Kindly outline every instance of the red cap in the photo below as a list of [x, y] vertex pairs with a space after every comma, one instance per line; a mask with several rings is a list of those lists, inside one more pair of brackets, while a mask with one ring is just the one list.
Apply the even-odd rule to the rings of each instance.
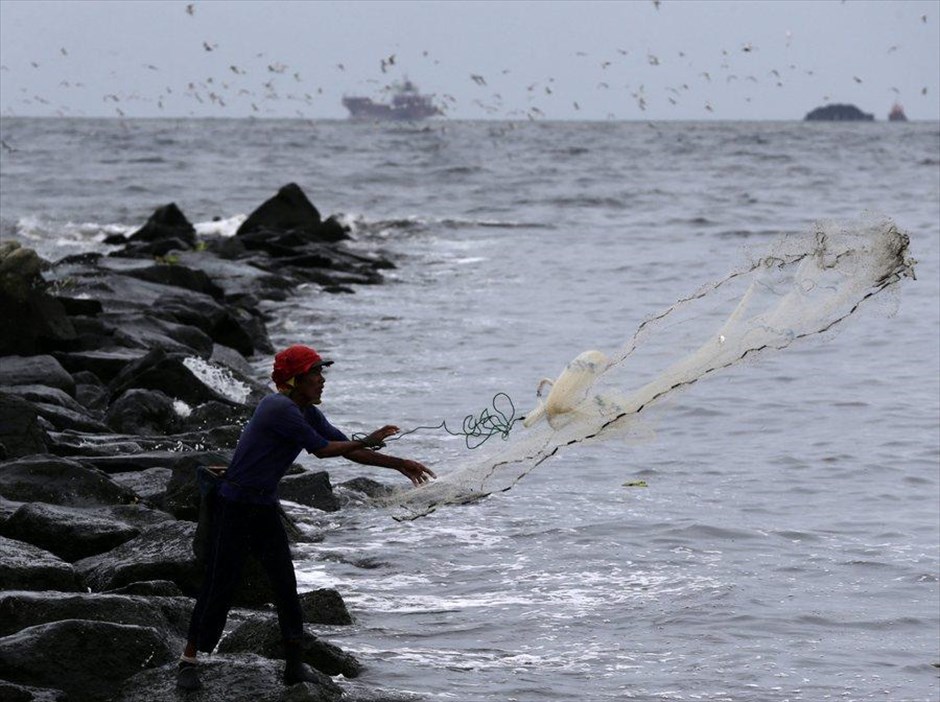
[[277, 354], [274, 359], [272, 378], [276, 386], [281, 387], [294, 377], [309, 372], [314, 366], [328, 366], [334, 362], [324, 360], [313, 348], [299, 344], [290, 346]]

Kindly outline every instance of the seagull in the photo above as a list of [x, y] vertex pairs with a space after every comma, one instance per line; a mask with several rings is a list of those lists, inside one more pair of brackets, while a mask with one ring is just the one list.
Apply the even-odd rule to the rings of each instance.
[[18, 150], [17, 149], [13, 147], [4, 140], [0, 140], [0, 145], [1, 143], [3, 148], [11, 153], [12, 153]]
[[648, 54], [647, 58], [650, 65], [655, 66], [660, 64], [660, 60], [655, 55], [648, 53]]
[[60, 52], [63, 56], [67, 56], [68, 54], [67, 50], [63, 47], [61, 49], [60, 47]]
[[480, 75], [475, 74], [471, 74], [471, 76], [470, 76], [473, 81], [479, 85], [486, 85], [486, 82], [484, 78]]
[[863, 82], [862, 79], [857, 76], [853, 76], [853, 80], [857, 83], [861, 84]]
[[190, 16], [194, 15], [194, 11], [195, 9], [194, 4], [187, 4], [185, 9], [186, 9], [187, 14], [191, 15]]
[[208, 52], [214, 51], [212, 50], [217, 47], [217, 44], [213, 45], [210, 45], [207, 41], [203, 41], [203, 48]]

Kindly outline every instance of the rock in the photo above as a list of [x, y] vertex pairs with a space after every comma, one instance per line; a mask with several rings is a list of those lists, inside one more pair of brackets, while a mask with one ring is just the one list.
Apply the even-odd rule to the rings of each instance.
[[391, 486], [363, 476], [360, 476], [339, 484], [339, 487], [361, 493], [372, 499], [389, 497], [396, 492], [395, 488]]
[[48, 452], [51, 441], [48, 433], [39, 420], [39, 414], [32, 403], [15, 395], [0, 392], [0, 450], [0, 460], [12, 459], [35, 454]]
[[6, 356], [0, 357], [0, 386], [43, 385], [61, 389], [69, 395], [74, 397], [75, 387], [75, 382], [73, 378], [52, 355], [38, 355], [34, 356]]
[[96, 316], [102, 312], [103, 308], [99, 300], [87, 298], [75, 298], [71, 297], [55, 296], [55, 299], [61, 304], [67, 315], [72, 316]]
[[75, 461], [87, 467], [92, 467], [108, 474], [137, 472], [157, 468], [169, 469], [174, 472], [181, 470], [187, 470], [194, 473], [196, 465], [214, 465], [218, 463], [227, 464], [226, 455], [216, 452], [159, 450], [153, 450], [126, 455], [110, 455], [75, 457]]
[[220, 343], [216, 343], [213, 347], [212, 355], [210, 356], [209, 361], [215, 364], [229, 369], [241, 376], [247, 378], [251, 378], [256, 374], [251, 365], [246, 359], [245, 354], [233, 347]]
[[153, 627], [165, 638], [184, 639], [187, 633], [189, 615], [192, 609], [192, 600], [180, 597], [165, 597], [153, 598], [119, 594], [36, 592], [0, 592], [0, 636], [6, 636], [30, 627], [57, 621], [72, 620], [100, 621], [120, 624]]
[[129, 242], [134, 243], [146, 242], [150, 243], [170, 241], [182, 243], [182, 248], [192, 248], [196, 242], [196, 233], [195, 229], [175, 203], [170, 203], [156, 209], [141, 229], [136, 231], [128, 237]]
[[105, 421], [115, 431], [126, 434], [147, 435], [162, 435], [174, 433], [179, 428], [180, 418], [174, 407], [174, 400], [161, 391], [130, 388], [117, 398], [108, 409]]
[[0, 246], [0, 355], [13, 354], [31, 355], [75, 340], [75, 331], [62, 304], [45, 292], [46, 283], [40, 272], [45, 264], [32, 249], [24, 248], [17, 242], [3, 242]]
[[318, 472], [306, 472], [298, 476], [287, 476], [282, 479], [278, 487], [279, 498], [330, 512], [340, 510], [340, 504], [333, 492], [328, 473], [324, 471]]
[[30, 384], [28, 385], [14, 385], [6, 387], [4, 391], [22, 398], [33, 403], [41, 403], [47, 405], [57, 405], [76, 413], [87, 414], [86, 408], [78, 401], [61, 389], [38, 384]]
[[20, 507], [2, 527], [2, 534], [7, 537], [31, 544], [47, 551], [66, 561], [70, 562], [108, 551], [135, 537], [140, 533], [139, 529], [114, 519], [104, 517], [89, 510], [64, 507], [42, 503], [27, 503]]
[[72, 592], [85, 591], [82, 582], [74, 567], [44, 550], [26, 543], [0, 536], [0, 590], [55, 590]]
[[111, 474], [111, 479], [118, 484], [130, 489], [146, 503], [161, 507], [166, 488], [172, 473], [171, 468], [159, 467], [154, 467], [140, 471]]
[[328, 225], [324, 226], [320, 214], [297, 184], [291, 183], [282, 187], [277, 194], [258, 207], [242, 224], [237, 231], [235, 236], [244, 243], [246, 235], [267, 232], [277, 233], [290, 232], [300, 235], [306, 240], [321, 241], [336, 241], [349, 238], [344, 228], [334, 220]]
[[804, 121], [873, 121], [875, 115], [863, 112], [854, 105], [846, 104], [832, 104], [814, 109], [805, 116]]
[[311, 624], [332, 625], [347, 625], [352, 624], [353, 620], [339, 592], [331, 588], [323, 588], [299, 594], [300, 598], [304, 621]]
[[52, 681], [68, 694], [69, 702], [99, 702], [112, 696], [116, 688], [125, 680], [141, 670], [166, 664], [175, 659], [168, 643], [151, 627], [79, 620], [72, 619], [34, 626], [0, 639], [0, 677], [18, 683], [30, 685], [45, 685]]
[[90, 433], [101, 433], [105, 434], [112, 433], [110, 428], [96, 419], [81, 407], [78, 411], [59, 405], [37, 402], [33, 403], [38, 414], [50, 423], [55, 431], [72, 431]]
[[192, 553], [192, 543], [195, 525], [188, 522], [165, 522], [144, 529], [140, 535], [109, 552], [75, 562], [75, 567], [83, 576], [88, 587], [97, 592], [116, 589], [135, 582], [151, 580], [168, 580], [176, 583], [185, 594], [193, 596], [197, 593], [202, 577], [202, 573]]
[[220, 452], [194, 452], [179, 455], [179, 459], [172, 467], [173, 473], [167, 484], [166, 493], [163, 503], [163, 508], [177, 518], [194, 522], [198, 521], [199, 517], [200, 494], [196, 480], [196, 469], [201, 466], [212, 467], [227, 467], [231, 456]]
[[6, 702], [67, 702], [66, 695], [64, 691], [47, 688], [40, 688], [31, 686], [17, 685], [6, 681], [0, 680], [0, 698]]
[[197, 327], [210, 337], [213, 341], [227, 345], [244, 355], [251, 355], [255, 349], [253, 336], [241, 325], [245, 315], [249, 315], [238, 310], [224, 307], [207, 296], [196, 296], [182, 297], [178, 295], [169, 295], [159, 298], [154, 305], [164, 317]]
[[186, 356], [181, 354], [170, 355], [159, 349], [155, 349], [137, 361], [128, 365], [108, 386], [112, 397], [117, 397], [127, 390], [133, 388], [140, 388], [158, 390], [173, 398], [180, 399], [193, 406], [212, 400], [232, 405], [236, 403], [206, 385], [184, 363]]
[[205, 272], [176, 263], [157, 265], [141, 268], [134, 268], [126, 272], [126, 275], [136, 278], [172, 287], [178, 287], [207, 295], [220, 300], [224, 294], [222, 288], [215, 284]]
[[[79, 372], [91, 372], [101, 382], [108, 383], [130, 364], [143, 358], [147, 353], [143, 350], [120, 348], [104, 348], [100, 349], [71, 352], [60, 352], [54, 355], [64, 368], [73, 374], [77, 384]], [[91, 381], [85, 375], [81, 382], [87, 384]]]
[[[218, 647], [218, 653], [255, 653], [269, 658], [284, 659], [284, 647], [281, 633], [276, 617], [252, 618], [243, 623], [223, 638]], [[363, 667], [354, 657], [342, 651], [339, 647], [320, 640], [305, 630], [302, 644], [304, 662], [327, 675], [342, 675], [347, 678], [356, 678], [360, 673]]]
[[129, 490], [116, 484], [100, 471], [87, 468], [72, 460], [47, 454], [25, 457], [0, 464], [0, 495], [8, 499], [25, 502], [44, 502], [58, 505], [84, 507], [132, 503], [137, 497]]
[[[165, 580], [155, 580], [153, 581], [147, 581], [137, 582], [112, 590], [107, 590], [102, 594], [112, 594], [117, 595], [121, 594], [148, 597], [179, 597], [183, 595], [182, 591], [174, 582]], [[187, 600], [187, 617], [191, 613], [192, 607], [192, 603]], [[181, 631], [181, 634], [185, 635], [186, 631]]]
[[[249, 654], [234, 655], [215, 655], [199, 662], [203, 690], [187, 697], [203, 702], [338, 702], [342, 694], [341, 687], [324, 675], [317, 684], [302, 684], [286, 687], [282, 681], [284, 663]], [[176, 663], [158, 669], [143, 671], [126, 681], [111, 702], [179, 702], [181, 694], [175, 687]], [[354, 698], [341, 697], [345, 702], [358, 702]]]

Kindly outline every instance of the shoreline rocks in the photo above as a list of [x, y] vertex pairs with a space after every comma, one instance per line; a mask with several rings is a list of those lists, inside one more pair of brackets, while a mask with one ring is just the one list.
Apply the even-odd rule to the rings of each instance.
[[[175, 658], [182, 645], [202, 567], [193, 550], [201, 499], [196, 484], [196, 467], [227, 464], [244, 423], [268, 388], [255, 377], [249, 358], [273, 353], [261, 304], [286, 300], [299, 285], [317, 284], [323, 292], [354, 292], [354, 285], [379, 284], [392, 262], [348, 249], [349, 231], [334, 217], [323, 218], [296, 183], [287, 185], [250, 215], [233, 237], [201, 237], [176, 204], [161, 205], [133, 235], [108, 238], [122, 248], [108, 255], [83, 254], [48, 263], [13, 241], [0, 244], [0, 691], [5, 700], [175, 700]], [[223, 638], [225, 664], [216, 657], [206, 667], [206, 685], [218, 699], [373, 699], [361, 683], [349, 690], [328, 676], [355, 677], [362, 668], [358, 660], [307, 632], [304, 656], [323, 673], [320, 684], [286, 687], [280, 682], [276, 628], [269, 614], [271, 597], [259, 565], [250, 563], [230, 624], [232, 639]], [[327, 473], [300, 471], [286, 479], [284, 499], [326, 511], [340, 510], [348, 497], [334, 491]], [[352, 623], [339, 592], [323, 590], [304, 594], [306, 620], [332, 626]], [[303, 538], [288, 514], [282, 514], [293, 538]], [[411, 699], [415, 697], [382, 691], [382, 699]]]

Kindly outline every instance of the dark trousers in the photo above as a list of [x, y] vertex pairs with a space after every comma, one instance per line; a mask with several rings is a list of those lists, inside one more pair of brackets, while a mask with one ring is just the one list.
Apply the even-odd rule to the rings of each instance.
[[229, 501], [217, 496], [212, 516], [211, 534], [204, 581], [191, 617], [188, 641], [195, 643], [198, 651], [212, 652], [221, 637], [235, 591], [240, 581], [243, 568], [249, 552], [259, 560], [265, 571], [273, 589], [281, 632], [285, 641], [300, 641], [303, 635], [301, 607], [297, 593], [295, 575], [286, 533], [276, 506], [258, 505]]

